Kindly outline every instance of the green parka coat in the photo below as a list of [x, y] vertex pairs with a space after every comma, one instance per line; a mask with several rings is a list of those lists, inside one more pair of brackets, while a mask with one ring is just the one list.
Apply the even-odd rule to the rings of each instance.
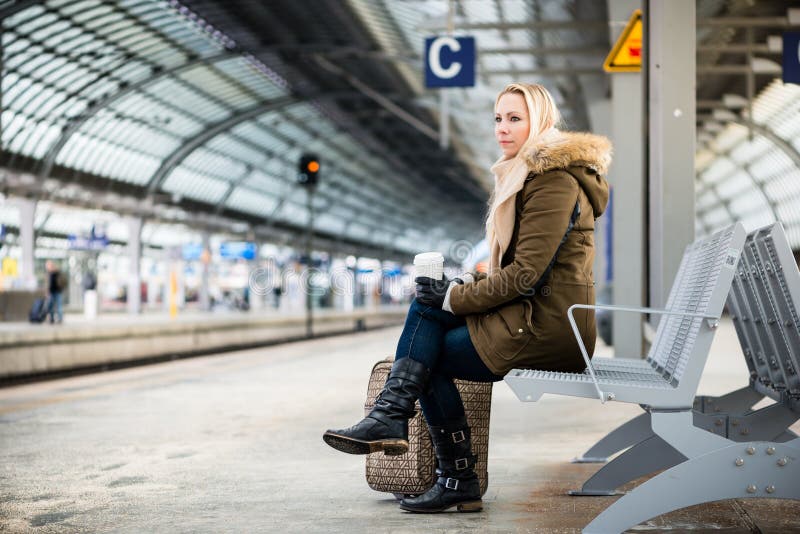
[[[608, 202], [609, 188], [604, 176], [611, 161], [611, 144], [605, 137], [583, 133], [561, 132], [558, 138], [532, 148], [525, 156], [530, 171], [522, 190], [516, 195], [516, 217], [514, 231], [498, 272], [479, 280], [451, 288], [448, 303], [455, 314], [465, 316], [471, 340], [482, 360], [494, 374], [503, 375], [513, 368], [525, 368], [579, 372], [585, 365], [567, 317], [567, 308], [576, 303], [595, 304], [593, 271], [595, 219], [603, 213]], [[594, 311], [576, 310], [574, 315], [589, 355], [593, 353], [596, 336]], [[557, 250], [558, 254], [551, 271], [534, 296], [526, 296], [546, 271]], [[577, 202], [580, 212], [564, 244], [558, 249], [565, 234]]]

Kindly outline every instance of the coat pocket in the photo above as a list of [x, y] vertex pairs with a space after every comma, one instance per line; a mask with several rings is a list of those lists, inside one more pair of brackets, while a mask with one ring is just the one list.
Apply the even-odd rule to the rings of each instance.
[[528, 346], [532, 338], [532, 304], [526, 299], [500, 307], [489, 319], [486, 326], [496, 354], [499, 358], [507, 361], [513, 359]]
[[533, 321], [533, 299], [523, 299], [524, 315], [525, 319], [527, 328], [529, 333], [534, 334]]

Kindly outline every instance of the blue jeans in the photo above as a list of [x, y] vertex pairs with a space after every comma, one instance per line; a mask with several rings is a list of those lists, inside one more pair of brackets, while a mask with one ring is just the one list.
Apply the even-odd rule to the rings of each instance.
[[63, 318], [63, 298], [61, 292], [55, 292], [50, 295], [49, 310], [50, 322], [54, 322], [54, 315], [57, 315], [57, 322], [62, 322]]
[[471, 341], [464, 318], [445, 311], [421, 304], [415, 299], [411, 304], [396, 352], [396, 359], [407, 357], [424, 364], [431, 370], [429, 386], [419, 399], [425, 418], [429, 425], [442, 426], [448, 422], [465, 416], [464, 407], [459, 393], [453, 381], [455, 378], [481, 382], [493, 382], [502, 380], [503, 376], [496, 375], [489, 370], [481, 359]]

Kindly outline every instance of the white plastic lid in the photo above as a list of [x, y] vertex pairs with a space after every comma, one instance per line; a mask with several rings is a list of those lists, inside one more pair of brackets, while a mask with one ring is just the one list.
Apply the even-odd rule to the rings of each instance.
[[416, 255], [414, 259], [414, 265], [423, 265], [435, 263], [443, 263], [444, 259], [443, 255], [439, 252], [427, 252], [425, 253], [421, 253]]

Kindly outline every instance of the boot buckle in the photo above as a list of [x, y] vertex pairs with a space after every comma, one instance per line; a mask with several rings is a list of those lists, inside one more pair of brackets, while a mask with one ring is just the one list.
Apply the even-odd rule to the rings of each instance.
[[460, 430], [451, 434], [454, 443], [459, 443], [465, 441], [466, 437], [464, 431]]
[[456, 470], [463, 470], [468, 468], [468, 459], [466, 458], [459, 458], [461, 459], [456, 459], [455, 464]]
[[453, 490], [457, 490], [459, 484], [459, 480], [457, 479], [451, 478], [447, 478], [445, 481], [445, 488], [448, 489]]

